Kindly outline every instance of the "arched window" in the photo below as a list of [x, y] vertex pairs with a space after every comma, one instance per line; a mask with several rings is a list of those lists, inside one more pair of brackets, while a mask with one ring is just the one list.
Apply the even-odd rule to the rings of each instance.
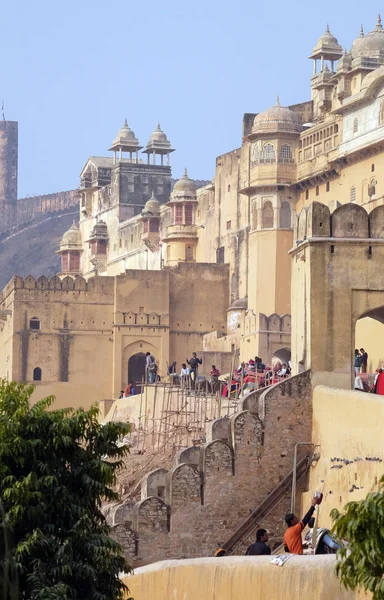
[[291, 228], [291, 210], [290, 205], [288, 201], [283, 201], [280, 208], [280, 228], [284, 228], [287, 229]]
[[353, 121], [353, 133], [357, 133], [358, 131], [358, 119], [355, 117]]
[[187, 245], [185, 247], [185, 260], [188, 261], [192, 261], [194, 260], [193, 251], [193, 246]]
[[272, 204], [270, 201], [266, 201], [263, 206], [262, 215], [262, 228], [265, 229], [273, 228], [274, 224], [274, 212]]
[[259, 161], [259, 150], [258, 145], [256, 142], [253, 146], [252, 161], [256, 163]]
[[350, 201], [352, 202], [356, 202], [356, 188], [354, 185], [351, 189], [350, 194]]
[[282, 162], [293, 162], [293, 156], [291, 146], [287, 144], [283, 144], [280, 149], [279, 157], [279, 161]]
[[40, 367], [36, 367], [33, 371], [33, 381], [41, 381], [42, 379], [42, 370]]
[[263, 147], [263, 149], [261, 155], [261, 161], [259, 162], [266, 163], [271, 163], [275, 162], [276, 158], [275, 148], [273, 144], [268, 142]]
[[30, 329], [35, 330], [40, 330], [40, 320], [36, 317], [34, 317], [30, 319]]

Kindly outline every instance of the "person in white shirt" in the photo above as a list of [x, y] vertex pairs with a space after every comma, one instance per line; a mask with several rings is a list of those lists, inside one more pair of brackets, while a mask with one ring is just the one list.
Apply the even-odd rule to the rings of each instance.
[[182, 363], [181, 367], [180, 376], [181, 387], [187, 386], [185, 385], [188, 384], [190, 375], [190, 370], [185, 363]]

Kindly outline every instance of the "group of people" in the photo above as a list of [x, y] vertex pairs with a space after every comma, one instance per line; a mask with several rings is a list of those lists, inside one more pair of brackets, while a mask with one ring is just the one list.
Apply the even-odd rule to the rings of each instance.
[[177, 371], [177, 363], [175, 360], [168, 368], [168, 375], [173, 383], [180, 383], [181, 386], [193, 389], [195, 389], [197, 384], [199, 380], [198, 369], [199, 371], [199, 365], [202, 365], [202, 359], [198, 357], [196, 352], [193, 352], [190, 359], [186, 358], [186, 362], [181, 364], [180, 374]]
[[368, 353], [362, 348], [359, 350], [355, 348], [354, 359], [354, 373], [355, 377], [354, 382], [354, 389], [356, 390], [374, 393], [380, 395], [384, 395], [384, 373], [382, 368], [377, 368], [375, 374], [373, 381], [369, 382], [367, 377], [360, 377], [367, 373]]
[[228, 385], [224, 386], [222, 396], [228, 396], [230, 392], [235, 392], [245, 385], [257, 385], [259, 387], [265, 387], [277, 382], [291, 375], [291, 367], [290, 363], [282, 363], [278, 361], [272, 366], [266, 366], [261, 357], [255, 357], [255, 359], [251, 359], [247, 362], [243, 362], [239, 367], [232, 375], [231, 387], [228, 382]]
[[[284, 534], [284, 550], [289, 553], [299, 555], [303, 554], [302, 532], [307, 525], [313, 523], [313, 515], [316, 506], [320, 504], [322, 500], [322, 494], [315, 494], [312, 500], [311, 507], [301, 520], [293, 513], [288, 513], [285, 517], [285, 521], [287, 528]], [[268, 539], [268, 533], [266, 529], [259, 528], [256, 533], [256, 541], [247, 548], [246, 556], [267, 555], [271, 555], [271, 548], [267, 545]], [[215, 553], [216, 557], [226, 556], [228, 551], [224, 548], [219, 548]]]

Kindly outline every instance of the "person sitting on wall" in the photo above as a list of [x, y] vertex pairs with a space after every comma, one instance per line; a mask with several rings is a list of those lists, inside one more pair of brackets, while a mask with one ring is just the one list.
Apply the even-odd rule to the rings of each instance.
[[255, 543], [251, 544], [246, 551], [246, 555], [250, 556], [251, 555], [271, 555], [271, 551], [270, 547], [265, 543], [268, 542], [268, 535], [266, 529], [258, 529], [256, 533], [256, 539]]
[[130, 394], [131, 396], [136, 395], [137, 392], [133, 381], [132, 381], [128, 383], [132, 384], [131, 385], [131, 390]]
[[171, 376], [175, 375], [177, 370], [176, 368], [177, 364], [177, 363], [175, 360], [168, 368], [168, 375]]
[[322, 499], [322, 495], [312, 498], [312, 505], [300, 522], [296, 515], [292, 513], [288, 513], [285, 518], [285, 521], [288, 527], [284, 534], [284, 541], [285, 551], [294, 554], [302, 555], [303, 553], [302, 537], [301, 535], [303, 530], [311, 518], [315, 510], [316, 505], [320, 504]]
[[185, 363], [182, 363], [181, 365], [180, 378], [180, 382], [182, 387], [186, 387], [188, 386], [190, 370]]
[[125, 398], [131, 395], [132, 385], [133, 385], [132, 382], [129, 382], [124, 391], [124, 396]]
[[124, 398], [124, 390], [121, 390], [119, 398], [120, 399]]
[[213, 365], [212, 366], [210, 373], [210, 382], [212, 393], [215, 393], [217, 388], [220, 372], [216, 367], [217, 366]]
[[147, 382], [152, 384], [155, 383], [157, 369], [156, 360], [154, 356], [149, 352], [146, 352], [146, 368]]
[[198, 358], [196, 352], [192, 352], [192, 357], [190, 360], [186, 359], [187, 364], [190, 366], [190, 376], [194, 387], [194, 385], [197, 380], [197, 376], [199, 364], [201, 365], [202, 363], [202, 359]]
[[363, 348], [360, 349], [361, 361], [361, 372], [363, 373], [367, 373], [368, 354]]

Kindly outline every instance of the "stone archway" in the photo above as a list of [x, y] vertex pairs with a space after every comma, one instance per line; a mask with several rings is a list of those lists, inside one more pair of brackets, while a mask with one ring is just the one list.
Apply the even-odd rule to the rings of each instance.
[[133, 381], [135, 385], [137, 391], [141, 391], [141, 383], [145, 378], [145, 372], [146, 356], [144, 352], [139, 352], [129, 357], [127, 368], [127, 381]]
[[288, 364], [291, 358], [291, 349], [288, 347], [284, 347], [277, 350], [275, 350], [273, 356], [277, 358], [282, 362]]

